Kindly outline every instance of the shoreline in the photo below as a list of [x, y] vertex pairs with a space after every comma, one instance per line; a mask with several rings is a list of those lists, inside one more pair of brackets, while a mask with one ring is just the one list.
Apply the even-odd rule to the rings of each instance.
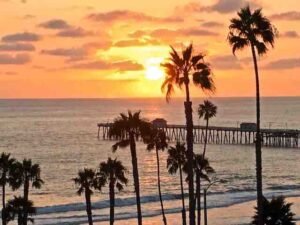
[[[248, 201], [241, 203], [234, 204], [229, 206], [213, 208], [208, 209], [208, 223], [215, 225], [222, 225], [226, 224], [235, 225], [251, 224], [251, 217], [253, 216], [254, 212], [255, 201], [251, 200], [253, 201]], [[292, 212], [296, 214], [295, 216], [296, 220], [296, 225], [300, 225], [300, 196], [296, 197], [287, 197], [285, 201], [293, 203], [292, 208]], [[180, 213], [167, 213], [166, 216], [169, 224], [176, 225], [181, 225], [181, 217]], [[143, 217], [143, 224], [147, 225], [162, 224], [162, 219], [161, 215], [157, 216], [149, 217]], [[136, 219], [128, 219], [126, 220], [116, 220], [115, 224], [124, 225], [129, 225], [135, 223]]]
[[[249, 224], [254, 213], [254, 208], [256, 201], [252, 199], [244, 199], [246, 200], [226, 205], [213, 206], [208, 209], [208, 220], [209, 224], [218, 225], [222, 225], [226, 224], [233, 225], [249, 225]], [[68, 212], [55, 212], [57, 221], [61, 222], [59, 224], [69, 225], [86, 224], [87, 219], [84, 210], [73, 210]], [[181, 225], [181, 212], [180, 202], [165, 201], [165, 211], [168, 222], [168, 224], [177, 225]], [[147, 211], [144, 207], [143, 224], [148, 225], [153, 225], [162, 224], [162, 218], [160, 208], [156, 202], [152, 202], [153, 206], [155, 206], [155, 210], [151, 211]], [[124, 225], [136, 224], [136, 214], [135, 209], [129, 213], [128, 212], [118, 209], [116, 210], [120, 212], [115, 215], [115, 224]], [[109, 222], [109, 208], [104, 208], [98, 209], [94, 208], [93, 212], [94, 222], [100, 224]], [[296, 225], [300, 225], [300, 195], [294, 196], [286, 196], [286, 201], [293, 203], [292, 212], [295, 213]], [[45, 214], [37, 214], [36, 220], [38, 223], [51, 225], [56, 223], [51, 222], [51, 215], [47, 213]], [[172, 208], [166, 208], [171, 205], [172, 205]]]

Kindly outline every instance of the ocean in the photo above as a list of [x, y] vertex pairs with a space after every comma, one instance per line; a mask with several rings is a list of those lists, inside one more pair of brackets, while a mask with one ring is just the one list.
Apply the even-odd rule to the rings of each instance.
[[[76, 195], [76, 188], [72, 180], [76, 175], [79, 169], [86, 167], [95, 168], [108, 157], [116, 157], [123, 162], [129, 171], [129, 183], [123, 192], [117, 194], [116, 207], [116, 219], [124, 219], [136, 217], [136, 211], [131, 172], [131, 162], [129, 149], [122, 149], [113, 154], [111, 148], [114, 142], [97, 140], [97, 122], [110, 122], [122, 112], [141, 110], [142, 117], [149, 119], [164, 118], [171, 124], [184, 124], [185, 119], [184, 114], [183, 99], [173, 99], [168, 105], [164, 99], [152, 98], [154, 99], [76, 99], [46, 100], [0, 100], [0, 152], [10, 152], [16, 159], [30, 158], [42, 167], [42, 175], [45, 185], [39, 190], [30, 189], [30, 197], [38, 208], [38, 214], [35, 218], [36, 224], [86, 224], [84, 197]], [[255, 155], [254, 146], [222, 145], [209, 145], [207, 152], [211, 165], [216, 171], [215, 178], [224, 180], [224, 182], [213, 185], [208, 196], [208, 207], [222, 207], [255, 199]], [[263, 170], [264, 194], [269, 197], [273, 195], [300, 196], [300, 149], [263, 148]], [[300, 129], [300, 97], [273, 97], [271, 98], [262, 98], [262, 128], [281, 128]], [[147, 152], [143, 144], [138, 142], [137, 147], [140, 176], [143, 216], [150, 216], [158, 215], [160, 211], [156, 181], [156, 160], [154, 152]], [[211, 98], [218, 107], [217, 117], [211, 120], [211, 125], [236, 127], [242, 122], [255, 122], [255, 98]], [[167, 153], [161, 153], [161, 178], [163, 195], [167, 213], [180, 212], [180, 196], [179, 177], [168, 175], [166, 168]], [[107, 221], [109, 217], [108, 189], [104, 189], [101, 193], [97, 192], [92, 196], [95, 221]], [[199, 120], [196, 113], [198, 104], [204, 99], [193, 98], [194, 125], [204, 125], [203, 121]], [[202, 146], [198, 143], [195, 148], [196, 153], [202, 151]], [[10, 191], [9, 196], [22, 194], [21, 190], [14, 192]]]

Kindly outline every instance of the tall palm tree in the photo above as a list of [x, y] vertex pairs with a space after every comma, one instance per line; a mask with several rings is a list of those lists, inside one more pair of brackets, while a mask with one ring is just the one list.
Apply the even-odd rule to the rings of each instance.
[[[39, 164], [33, 164], [31, 159], [25, 159], [21, 162], [16, 162], [13, 167], [11, 171], [11, 172], [13, 179], [12, 184], [13, 182], [13, 190], [20, 188], [22, 184], [23, 186], [23, 195], [24, 201], [29, 201], [29, 195], [30, 183], [32, 187], [33, 188], [40, 189], [44, 183], [44, 182], [41, 178], [41, 170]], [[26, 206], [25, 204], [24, 221], [25, 225], [27, 225], [27, 218], [28, 214], [26, 211]]]
[[147, 146], [147, 150], [151, 151], [152, 150], [154, 149], [156, 153], [157, 173], [157, 183], [160, 201], [162, 214], [164, 225], [167, 225], [167, 220], [165, 214], [163, 202], [161, 189], [160, 172], [160, 168], [159, 151], [163, 151], [168, 147], [167, 138], [165, 132], [162, 130], [158, 130], [160, 129], [153, 128], [148, 140], [146, 140]]
[[256, 148], [256, 168], [257, 190], [257, 204], [259, 215], [259, 225], [262, 225], [263, 206], [262, 167], [261, 144], [260, 119], [260, 88], [258, 67], [257, 58], [257, 54], [260, 56], [266, 54], [268, 51], [268, 46], [274, 47], [274, 43], [277, 32], [276, 28], [272, 25], [269, 19], [262, 14], [262, 10], [258, 9], [252, 12], [249, 6], [241, 9], [238, 13], [238, 17], [231, 19], [231, 23], [229, 27], [229, 31], [228, 40], [232, 48], [233, 54], [235, 54], [236, 50], [241, 50], [246, 47], [250, 47], [251, 49], [253, 60], [255, 73], [256, 87], [256, 140], [255, 144]]
[[168, 150], [167, 166], [169, 174], [176, 174], [179, 170], [180, 180], [181, 193], [182, 205], [182, 225], [186, 225], [186, 213], [184, 195], [183, 178], [182, 171], [183, 173], [183, 168], [186, 163], [186, 154], [187, 156], [185, 144], [177, 142], [176, 146], [174, 147], [171, 146]]
[[11, 170], [12, 166], [15, 162], [15, 159], [10, 157], [10, 154], [8, 153], [2, 153], [0, 157], [0, 185], [2, 188], [2, 224], [4, 225], [8, 224], [6, 222], [6, 213], [5, 215], [6, 209], [6, 198], [5, 200], [6, 194], [6, 186], [7, 184], [11, 186], [11, 179], [9, 171]]
[[136, 139], [140, 137], [143, 139], [150, 134], [151, 126], [149, 122], [144, 119], [140, 118], [140, 111], [133, 113], [129, 110], [128, 115], [122, 113], [119, 117], [115, 119], [109, 131], [110, 137], [115, 137], [121, 140], [116, 143], [112, 146], [113, 151], [115, 151], [119, 148], [123, 148], [130, 147], [132, 162], [134, 185], [136, 196], [137, 209], [138, 221], [138, 225], [142, 225], [142, 215], [140, 197], [140, 188], [139, 179], [138, 164], [136, 148]]
[[[291, 209], [292, 203], [287, 203], [285, 202], [285, 198], [281, 196], [277, 197], [273, 197], [270, 201], [265, 198], [264, 197], [263, 206], [263, 225], [279, 225], [277, 224], [286, 225], [296, 225], [294, 216], [296, 215], [291, 211]], [[252, 224], [254, 225], [258, 225], [258, 212], [256, 212], [256, 214], [253, 218]]]
[[105, 184], [108, 183], [109, 185], [110, 208], [110, 225], [114, 225], [114, 216], [115, 196], [115, 187], [116, 187], [118, 191], [122, 191], [124, 189], [124, 185], [127, 185], [128, 180], [125, 175], [127, 172], [126, 168], [123, 166], [122, 162], [116, 159], [114, 159], [108, 158], [107, 162], [102, 162], [99, 167], [99, 171], [97, 175], [97, 176], [101, 183]]
[[88, 218], [88, 221], [89, 225], [93, 225], [92, 210], [91, 200], [91, 196], [93, 193], [93, 189], [95, 188], [99, 189], [99, 187], [96, 180], [96, 174], [94, 170], [92, 169], [84, 168], [83, 170], [79, 170], [76, 178], [73, 178], [73, 180], [77, 186], [78, 187], [77, 194], [80, 195], [84, 192], [85, 196], [86, 204], [86, 210]]
[[[30, 216], [32, 216], [36, 214], [36, 209], [34, 206], [33, 202], [29, 200], [26, 200], [22, 197], [16, 197], [15, 195], [14, 199], [8, 201], [6, 211], [7, 209], [7, 221], [13, 221], [17, 216], [18, 224], [19, 225], [23, 225], [27, 224], [28, 221], [32, 223], [34, 223], [34, 219]], [[30, 217], [27, 216], [29, 215]]]
[[211, 70], [209, 65], [204, 60], [205, 55], [201, 53], [199, 54], [194, 54], [193, 49], [193, 45], [191, 44], [184, 49], [183, 49], [181, 57], [179, 54], [173, 47], [171, 47], [170, 58], [166, 64], [165, 62], [162, 66], [165, 68], [166, 74], [166, 78], [162, 85], [162, 91], [166, 90], [166, 99], [168, 102], [175, 89], [174, 90], [174, 86], [178, 86], [180, 89], [183, 85], [185, 87], [186, 101], [184, 102], [186, 121], [187, 133], [186, 137], [187, 147], [187, 159], [189, 163], [189, 175], [192, 179], [189, 180], [189, 211], [190, 225], [195, 225], [195, 214], [194, 193], [193, 172], [193, 168], [192, 164], [193, 160], [193, 116], [192, 103], [190, 97], [190, 80], [191, 78], [196, 87], [200, 87], [203, 91], [207, 92], [214, 92], [215, 88], [213, 80], [211, 74]]
[[204, 104], [200, 104], [198, 110], [198, 114], [200, 119], [203, 118], [206, 122], [205, 137], [204, 144], [203, 157], [205, 158], [206, 149], [208, 137], [208, 132], [209, 120], [214, 117], [216, 116], [217, 112], [217, 106], [216, 106], [211, 102], [207, 100], [206, 100], [202, 103]]

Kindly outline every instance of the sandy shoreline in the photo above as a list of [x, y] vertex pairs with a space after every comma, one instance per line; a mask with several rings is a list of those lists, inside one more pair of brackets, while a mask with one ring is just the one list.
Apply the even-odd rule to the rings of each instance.
[[[241, 203], [226, 207], [214, 208], [208, 210], [208, 223], [212, 225], [243, 225], [250, 224], [252, 215], [254, 211], [253, 209], [255, 205], [255, 201], [248, 201], [250, 202]], [[289, 202], [293, 202], [292, 211], [296, 214], [295, 218], [297, 219], [296, 225], [300, 225], [300, 197], [292, 197], [285, 199]], [[155, 216], [153, 217], [147, 217], [143, 219], [143, 225], [158, 225], [162, 224], [162, 220], [161, 216]], [[168, 224], [173, 225], [181, 225], [181, 216], [178, 212], [173, 214], [167, 214]], [[127, 220], [120, 220], [115, 222], [115, 224], [120, 225], [129, 225], [136, 224], [136, 219], [131, 219]]]

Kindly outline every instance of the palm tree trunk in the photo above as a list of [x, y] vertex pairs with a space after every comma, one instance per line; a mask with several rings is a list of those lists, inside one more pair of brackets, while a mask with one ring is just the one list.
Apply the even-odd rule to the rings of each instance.
[[140, 194], [139, 177], [138, 168], [138, 164], [136, 150], [136, 145], [134, 137], [134, 133], [131, 133], [129, 134], [130, 138], [130, 147], [132, 160], [133, 174], [134, 184], [136, 196], [137, 209], [138, 219], [138, 225], [142, 225], [142, 214], [141, 209]]
[[187, 133], [186, 137], [187, 147], [187, 154], [188, 170], [189, 182], [188, 180], [189, 192], [189, 217], [190, 225], [195, 225], [195, 207], [194, 188], [193, 167], [193, 154], [194, 156], [193, 149], [193, 117], [192, 112], [193, 114], [192, 107], [192, 103], [190, 100], [189, 87], [187, 82], [185, 83], [186, 91], [186, 101], [184, 102], [185, 110], [186, 121]]
[[[29, 196], [29, 181], [27, 177], [24, 182], [24, 199], [27, 203]], [[27, 225], [28, 214], [28, 210], [25, 206], [24, 208], [24, 214], [23, 221], [24, 219], [23, 224], [23, 225]]]
[[86, 210], [88, 218], [88, 221], [89, 225], [93, 225], [92, 213], [91, 202], [91, 196], [89, 192], [89, 191], [86, 190], [85, 192], [86, 204]]
[[196, 177], [196, 189], [197, 205], [197, 225], [200, 225], [201, 223], [201, 193], [200, 174], [198, 173], [200, 173], [198, 170]]
[[256, 121], [256, 140], [255, 144], [256, 148], [256, 169], [257, 189], [257, 198], [258, 218], [258, 225], [263, 225], [263, 201], [262, 180], [262, 159], [261, 142], [260, 121], [260, 91], [259, 78], [257, 61], [255, 49], [253, 44], [251, 44], [252, 53], [253, 57], [255, 73], [256, 87]]
[[204, 143], [203, 156], [203, 160], [205, 157], [207, 144], [208, 138], [208, 129], [209, 121], [207, 118], [206, 122], [205, 137]]
[[18, 214], [18, 225], [24, 225], [24, 216], [26, 215], [22, 214], [23, 213], [19, 211]]
[[182, 170], [181, 165], [179, 169], [180, 175], [180, 182], [181, 190], [182, 206], [182, 224], [185, 225], [186, 225], [186, 216], [185, 201], [184, 193], [183, 182]]
[[110, 183], [109, 191], [110, 199], [110, 225], [113, 225], [114, 223], [114, 213], [115, 199], [114, 184], [112, 180]]
[[207, 213], [207, 191], [208, 190], [204, 189], [204, 225], [207, 225], [208, 224]]
[[162, 196], [161, 190], [160, 173], [160, 169], [159, 154], [158, 150], [156, 147], [156, 151], [157, 165], [157, 182], [159, 194], [160, 201], [162, 214], [164, 225], [167, 225], [167, 222], [164, 210], [164, 208]]
[[5, 225], [6, 225], [6, 204], [5, 206], [6, 202], [5, 197], [6, 193], [5, 188], [5, 184], [3, 184], [2, 187], [2, 207], [3, 205], [2, 210], [2, 224]]

